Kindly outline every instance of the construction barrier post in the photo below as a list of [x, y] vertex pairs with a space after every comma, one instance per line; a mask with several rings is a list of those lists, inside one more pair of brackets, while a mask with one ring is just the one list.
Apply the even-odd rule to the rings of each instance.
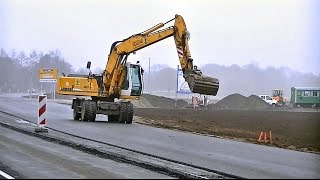
[[259, 142], [260, 142], [262, 138], [263, 132], [261, 131], [258, 141]]
[[38, 95], [38, 124], [37, 122], [38, 126], [39, 127], [35, 128], [35, 132], [48, 132], [48, 130], [49, 129], [45, 128], [46, 122], [46, 112], [47, 96], [45, 95]]

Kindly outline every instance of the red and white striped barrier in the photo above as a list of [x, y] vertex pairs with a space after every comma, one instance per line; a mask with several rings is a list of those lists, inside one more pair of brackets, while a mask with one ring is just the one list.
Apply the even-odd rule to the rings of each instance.
[[39, 95], [38, 98], [38, 111], [39, 109], [38, 114], [38, 126], [45, 126], [46, 124], [46, 108], [47, 96], [45, 95]]
[[47, 132], [47, 130], [48, 129], [44, 128], [46, 124], [46, 112], [47, 96], [45, 95], [39, 95], [38, 98], [38, 126], [41, 128], [36, 128], [36, 132], [45, 132], [43, 131]]

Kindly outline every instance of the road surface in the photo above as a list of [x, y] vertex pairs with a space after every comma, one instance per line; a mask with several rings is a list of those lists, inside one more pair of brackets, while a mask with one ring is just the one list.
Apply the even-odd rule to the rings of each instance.
[[[72, 109], [67, 105], [57, 103], [49, 100], [47, 107], [47, 126], [81, 136], [125, 147], [160, 156], [185, 162], [247, 178], [320, 178], [320, 155], [289, 150], [274, 147], [270, 147], [247, 143], [199, 135], [164, 129], [138, 124], [133, 121], [133, 124], [128, 124], [106, 123], [107, 117], [102, 115], [98, 115], [97, 122], [84, 122], [72, 120]], [[37, 99], [28, 99], [0, 96], [0, 110], [13, 113], [27, 119], [37, 122]]]

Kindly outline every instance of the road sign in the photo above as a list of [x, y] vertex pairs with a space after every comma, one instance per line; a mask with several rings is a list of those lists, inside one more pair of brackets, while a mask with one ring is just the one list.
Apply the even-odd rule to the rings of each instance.
[[52, 83], [58, 81], [55, 79], [40, 79], [39, 83], [40, 82], [45, 82]]
[[40, 68], [39, 72], [39, 76], [40, 82], [44, 82], [55, 83], [57, 78], [57, 68]]

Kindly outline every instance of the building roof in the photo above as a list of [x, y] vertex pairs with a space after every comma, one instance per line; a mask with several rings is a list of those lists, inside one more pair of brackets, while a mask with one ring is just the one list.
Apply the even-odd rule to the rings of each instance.
[[320, 87], [291, 87], [294, 88], [297, 90], [320, 90]]

